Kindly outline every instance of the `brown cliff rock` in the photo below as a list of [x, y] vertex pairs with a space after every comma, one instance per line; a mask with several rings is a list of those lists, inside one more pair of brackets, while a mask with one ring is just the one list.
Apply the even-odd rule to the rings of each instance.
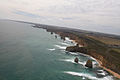
[[89, 60], [87, 61], [85, 66], [89, 68], [93, 68], [93, 65], [91, 60]]
[[77, 57], [74, 59], [74, 62], [78, 63], [78, 61], [79, 61]]
[[76, 52], [85, 53], [86, 54], [87, 53], [87, 49], [85, 47], [73, 46], [68, 46], [66, 49], [66, 51], [72, 52]]

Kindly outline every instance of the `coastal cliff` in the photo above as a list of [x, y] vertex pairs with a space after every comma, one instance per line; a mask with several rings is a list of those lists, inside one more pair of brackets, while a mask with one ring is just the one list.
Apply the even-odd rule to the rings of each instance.
[[119, 57], [114, 57], [118, 55], [114, 55], [116, 54], [120, 54], [116, 52], [111, 49], [108, 48], [106, 44], [103, 44], [103, 43], [90, 38], [86, 38], [86, 37], [79, 35], [81, 36], [79, 36], [72, 34], [60, 32], [57, 32], [57, 34], [59, 34], [61, 36], [68, 37], [78, 43], [78, 44], [84, 46], [82, 47], [73, 46], [69, 46], [65, 49], [68, 51], [75, 52], [81, 52], [81, 53], [89, 55], [93, 57], [98, 60], [99, 60], [101, 66], [105, 67], [119, 74], [120, 74], [120, 70]]
[[97, 52], [87, 50], [87, 48], [85, 47], [72, 46], [68, 46], [66, 49], [66, 51], [74, 52], [78, 52], [89, 55], [93, 57], [99, 62], [100, 66], [102, 66], [115, 72], [119, 74], [120, 74], [119, 69], [120, 71], [120, 66], [118, 65], [117, 67], [113, 61], [113, 59], [109, 58], [107, 57], [109, 56], [103, 56], [99, 54], [101, 53], [95, 53]]
[[[119, 61], [120, 57], [120, 51], [119, 47], [110, 46], [108, 45], [111, 45], [111, 44], [110, 40], [111, 42], [112, 40], [112, 45], [118, 45], [119, 46], [120, 44], [120, 43], [117, 42], [120, 42], [120, 38], [116, 36], [112, 35], [104, 34], [97, 33], [84, 31], [82, 30], [78, 30], [66, 28], [62, 28], [53, 26], [41, 25], [40, 29], [41, 28], [46, 29], [47, 32], [51, 32], [53, 35], [53, 33], [58, 34], [61, 38], [61, 39], [65, 40], [65, 37], [68, 37], [69, 38], [78, 44], [82, 46], [83, 47], [73, 46], [69, 46], [65, 49], [68, 51], [73, 52], [78, 52], [89, 55], [93, 57], [97, 60], [99, 61], [100, 65], [114, 72], [119, 76], [116, 77], [120, 78], [120, 65]], [[108, 41], [105, 40], [109, 40], [109, 42], [108, 44]], [[105, 39], [102, 38], [105, 37]], [[116, 43], [113, 42], [117, 41], [116, 42]]]

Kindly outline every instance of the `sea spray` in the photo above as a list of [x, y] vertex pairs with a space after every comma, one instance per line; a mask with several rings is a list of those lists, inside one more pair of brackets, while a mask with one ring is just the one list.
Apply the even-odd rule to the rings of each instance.
[[60, 49], [66, 49], [66, 46], [57, 45], [53, 45], [59, 48]]

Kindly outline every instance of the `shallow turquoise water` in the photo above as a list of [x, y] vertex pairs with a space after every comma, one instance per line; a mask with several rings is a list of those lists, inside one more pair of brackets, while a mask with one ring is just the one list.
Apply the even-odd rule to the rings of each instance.
[[[92, 69], [89, 69], [84, 66], [85, 63], [90, 57], [82, 55], [78, 53], [71, 53], [65, 52], [65, 47], [69, 45], [74, 45], [74, 44], [67, 40], [65, 41], [61, 40], [59, 36], [57, 37], [59, 38], [55, 38], [55, 34], [52, 35], [45, 30], [37, 28], [33, 28], [32, 25], [28, 24], [15, 22], [9, 21], [0, 21], [0, 80], [112, 80], [112, 77], [108, 75], [104, 77], [98, 78], [96, 74], [96, 70], [102, 70], [103, 72], [103, 74], [107, 73], [101, 69], [96, 68]], [[80, 61], [80, 63], [79, 64], [75, 64], [73, 61], [75, 57], [78, 57]], [[97, 64], [94, 60], [93, 61]]]

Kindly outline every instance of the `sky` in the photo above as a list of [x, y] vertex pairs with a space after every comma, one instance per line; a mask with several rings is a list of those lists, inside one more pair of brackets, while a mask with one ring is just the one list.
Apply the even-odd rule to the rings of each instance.
[[65, 27], [76, 28], [86, 30], [101, 32], [115, 34], [120, 35], [120, 0], [0, 0], [0, 19], [5, 19], [20, 20], [29, 22], [33, 22], [43, 24], [53, 25]]

